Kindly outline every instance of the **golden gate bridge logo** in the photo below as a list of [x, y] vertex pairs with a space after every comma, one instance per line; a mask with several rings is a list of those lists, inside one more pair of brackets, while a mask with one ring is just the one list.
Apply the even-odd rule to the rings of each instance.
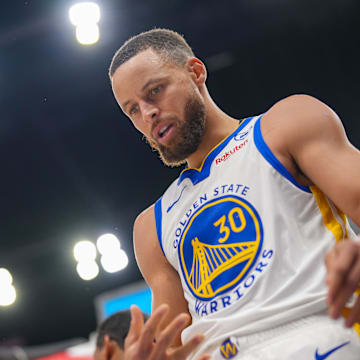
[[251, 264], [250, 260], [255, 257], [257, 249], [255, 244], [251, 242], [247, 242], [234, 245], [209, 245], [201, 243], [196, 237], [193, 241], [194, 255], [193, 265], [190, 274], [190, 281], [196, 291], [200, 296], [213, 297], [215, 294], [211, 286], [211, 282], [220, 274], [224, 271], [239, 263], [246, 262], [248, 266], [245, 266], [243, 271], [244, 273]]
[[185, 280], [192, 293], [201, 300], [209, 300], [220, 294], [233, 288], [245, 277], [255, 263], [261, 249], [263, 233], [260, 219], [255, 209], [246, 200], [232, 196], [226, 196], [207, 203], [193, 215], [182, 235], [179, 248], [180, 263]]

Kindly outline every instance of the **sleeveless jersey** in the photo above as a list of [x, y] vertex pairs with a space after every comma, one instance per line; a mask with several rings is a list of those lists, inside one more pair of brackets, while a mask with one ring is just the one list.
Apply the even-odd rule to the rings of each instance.
[[197, 333], [204, 333], [205, 339], [195, 357], [199, 354], [233, 336], [243, 336], [268, 329], [325, 310], [327, 290], [325, 283], [326, 271], [324, 261], [325, 254], [339, 241], [354, 235], [344, 215], [318, 188], [301, 186], [274, 155], [263, 139], [260, 126], [261, 116], [246, 118], [235, 131], [215, 147], [207, 156], [199, 169], [185, 169], [155, 204], [155, 213], [157, 233], [164, 255], [179, 274], [193, 323], [182, 332], [182, 339], [184, 343]]

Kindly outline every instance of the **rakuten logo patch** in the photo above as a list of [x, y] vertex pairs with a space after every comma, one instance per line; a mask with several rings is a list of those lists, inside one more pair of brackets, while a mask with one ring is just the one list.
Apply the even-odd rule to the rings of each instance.
[[215, 160], [216, 165], [220, 164], [220, 163], [225, 161], [231, 157], [234, 154], [238, 151], [242, 149], [248, 142], [248, 139], [247, 139], [241, 143], [242, 144], [237, 145], [232, 149], [226, 152], [225, 153], [225, 154]]

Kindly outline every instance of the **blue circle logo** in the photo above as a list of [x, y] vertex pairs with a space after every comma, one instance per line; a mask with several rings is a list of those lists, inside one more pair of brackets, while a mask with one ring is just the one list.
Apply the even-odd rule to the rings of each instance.
[[180, 264], [184, 278], [190, 290], [195, 297], [201, 300], [210, 300], [214, 297], [230, 290], [240, 283], [249, 272], [256, 261], [261, 250], [263, 239], [263, 230], [260, 218], [254, 207], [244, 199], [232, 195], [214, 199], [205, 204], [194, 213], [184, 230], [180, 238], [179, 253]]

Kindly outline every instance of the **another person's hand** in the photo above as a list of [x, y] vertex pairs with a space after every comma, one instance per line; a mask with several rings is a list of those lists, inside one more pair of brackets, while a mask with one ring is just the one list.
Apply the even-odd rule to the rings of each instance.
[[[140, 309], [136, 306], [131, 306], [131, 322], [129, 332], [125, 340], [124, 355], [124, 360], [185, 360], [196, 348], [204, 339], [203, 335], [196, 335], [187, 343], [176, 348], [171, 347], [173, 340], [189, 323], [189, 315], [185, 314], [180, 314], [164, 329], [160, 331], [161, 322], [165, 317], [168, 310], [168, 305], [160, 305], [154, 312], [145, 324]], [[196, 360], [206, 360], [210, 359], [210, 355], [202, 355]], [[154, 340], [156, 334], [156, 343]]]
[[[327, 275], [326, 282], [328, 286], [328, 296], [327, 300], [329, 307], [329, 316], [336, 320], [341, 314], [346, 304], [351, 298], [355, 291], [359, 289], [360, 281], [360, 243], [349, 239], [345, 241], [338, 242], [332, 250], [327, 254], [325, 262], [327, 269]], [[355, 303], [350, 310], [345, 322], [345, 326], [349, 327], [353, 326], [355, 322], [360, 322], [360, 297], [358, 297]]]

